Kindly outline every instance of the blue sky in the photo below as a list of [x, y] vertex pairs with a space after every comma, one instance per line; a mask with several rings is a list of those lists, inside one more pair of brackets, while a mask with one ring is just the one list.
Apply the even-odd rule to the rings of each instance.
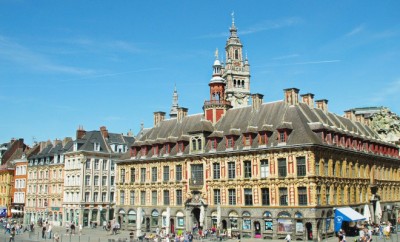
[[222, 55], [231, 23], [231, 12], [235, 11], [235, 22], [251, 66], [251, 92], [264, 94], [264, 102], [283, 100], [283, 88], [298, 87], [301, 93], [313, 92], [316, 99], [329, 99], [329, 110], [340, 115], [348, 108], [371, 106], [386, 106], [399, 114], [400, 88], [400, 1], [210, 1], [160, 1], [56, 1], [0, 0], [0, 99], [1, 105], [0, 132], [0, 142], [9, 141], [11, 137], [24, 138], [29, 145], [35, 140], [39, 141], [74, 136], [78, 126], [82, 125], [87, 130], [98, 130], [100, 126], [106, 126], [110, 132], [125, 133], [131, 130], [137, 134], [142, 121], [147, 128], [153, 125], [153, 111], [169, 112], [175, 83], [179, 94], [179, 106], [189, 108], [189, 114], [200, 113], [204, 102], [208, 97], [208, 83], [211, 77], [214, 52], [217, 47]]

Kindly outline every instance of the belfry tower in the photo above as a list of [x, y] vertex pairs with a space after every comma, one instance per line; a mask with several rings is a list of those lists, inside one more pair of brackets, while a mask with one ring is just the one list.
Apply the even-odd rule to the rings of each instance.
[[250, 66], [246, 55], [245, 59], [243, 61], [243, 46], [237, 34], [237, 29], [235, 25], [234, 18], [234, 13], [232, 13], [232, 25], [230, 28], [230, 35], [226, 43], [225, 49], [226, 53], [226, 63], [224, 71], [222, 76], [226, 81], [226, 100], [230, 101], [233, 107], [243, 107], [248, 105], [250, 94]]
[[216, 58], [213, 65], [213, 74], [209, 84], [210, 88], [210, 100], [205, 102], [203, 108], [205, 116], [205, 119], [211, 121], [213, 124], [219, 121], [219, 120], [225, 113], [228, 109], [232, 107], [230, 102], [226, 100], [225, 88], [226, 84], [225, 80], [222, 77], [222, 67], [221, 63], [218, 58], [218, 49], [215, 54]]

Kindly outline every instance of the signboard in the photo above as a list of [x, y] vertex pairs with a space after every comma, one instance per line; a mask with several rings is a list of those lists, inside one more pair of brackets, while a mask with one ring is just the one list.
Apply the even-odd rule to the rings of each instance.
[[0, 208], [0, 217], [7, 217], [7, 208]]

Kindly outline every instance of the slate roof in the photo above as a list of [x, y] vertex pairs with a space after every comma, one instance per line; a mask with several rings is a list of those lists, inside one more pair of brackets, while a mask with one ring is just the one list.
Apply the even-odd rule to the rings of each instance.
[[[94, 151], [94, 143], [99, 143], [100, 145], [100, 152], [111, 152], [110, 144], [124, 144], [128, 146], [128, 147], [132, 145], [134, 143], [135, 139], [134, 137], [130, 136], [126, 136], [122, 134], [114, 133], [108, 133], [108, 137], [104, 138], [101, 131], [95, 131], [88, 131], [84, 134], [82, 138], [74, 140], [78, 145], [78, 150], [81, 151]], [[73, 151], [73, 149], [72, 144], [68, 151]]]
[[[145, 141], [155, 140], [159, 141], [166, 140], [170, 137], [178, 137], [176, 141], [190, 141], [190, 138], [199, 133], [203, 133], [206, 138], [217, 138], [219, 142], [217, 148], [214, 152], [222, 152], [226, 151], [226, 142], [227, 136], [231, 135], [235, 136], [235, 145], [232, 150], [253, 149], [260, 148], [256, 137], [257, 132], [264, 131], [272, 133], [268, 141], [267, 147], [313, 144], [322, 144], [324, 143], [317, 131], [319, 129], [324, 129], [332, 132], [345, 134], [357, 138], [366, 139], [392, 147], [397, 147], [394, 145], [380, 140], [379, 136], [372, 129], [365, 125], [330, 112], [324, 111], [318, 108], [312, 108], [303, 102], [296, 105], [289, 105], [283, 101], [275, 101], [277, 102], [263, 103], [258, 110], [254, 110], [251, 106], [229, 109], [221, 119], [213, 126], [210, 122], [204, 120], [203, 114], [197, 114], [184, 117], [180, 122], [176, 119], [170, 119], [162, 121], [154, 127], [146, 130], [138, 140], [134, 143], [133, 148], [145, 145], [151, 146], [151, 143], [145, 143]], [[285, 129], [290, 132], [285, 144], [280, 144], [278, 138], [280, 129]], [[248, 134], [253, 135], [252, 147], [244, 147], [244, 134]], [[136, 158], [152, 158], [153, 154], [149, 151], [146, 157], [142, 157], [139, 151]], [[176, 149], [172, 147], [169, 156], [178, 155]], [[208, 153], [211, 147], [207, 144], [204, 148], [204, 153]], [[189, 144], [186, 148], [182, 155], [189, 155]], [[124, 156], [123, 159], [129, 159], [129, 156]]]

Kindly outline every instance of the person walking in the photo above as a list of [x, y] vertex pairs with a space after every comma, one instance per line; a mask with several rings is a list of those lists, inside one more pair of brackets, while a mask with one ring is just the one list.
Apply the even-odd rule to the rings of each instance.
[[47, 238], [45, 237], [46, 231], [46, 226], [43, 226], [42, 229], [42, 239], [43, 239]]
[[286, 234], [288, 235], [285, 237], [286, 242], [290, 242], [291, 241], [291, 237], [290, 234]]
[[48, 238], [51, 239], [52, 237], [52, 227], [51, 222], [48, 227], [47, 234], [48, 232]]
[[10, 238], [9, 242], [15, 242], [15, 234], [16, 236], [15, 228], [12, 228], [10, 232]]

